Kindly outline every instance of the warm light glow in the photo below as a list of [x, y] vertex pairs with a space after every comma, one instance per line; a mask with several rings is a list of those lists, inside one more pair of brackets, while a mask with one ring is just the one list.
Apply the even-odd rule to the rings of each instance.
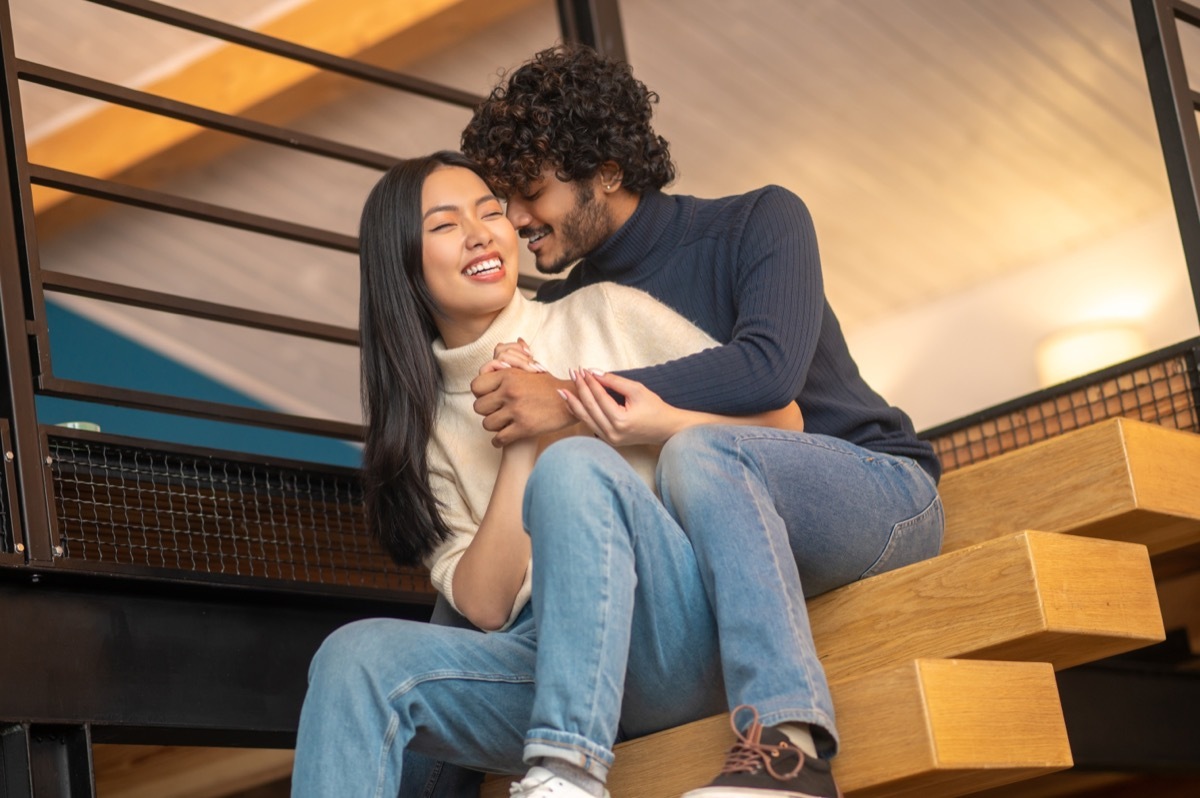
[[1045, 387], [1059, 383], [1141, 355], [1148, 350], [1144, 333], [1137, 327], [1120, 323], [1112, 323], [1069, 328], [1044, 338], [1037, 346], [1036, 359], [1040, 384]]

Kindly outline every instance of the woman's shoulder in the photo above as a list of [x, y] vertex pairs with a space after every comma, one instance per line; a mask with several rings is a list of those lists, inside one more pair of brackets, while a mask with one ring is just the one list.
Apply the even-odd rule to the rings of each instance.
[[685, 343], [688, 353], [714, 345], [715, 341], [692, 321], [641, 289], [604, 281], [580, 289], [570, 296], [551, 304], [552, 319], [548, 326], [557, 332], [568, 331], [580, 340], [599, 337], [613, 345], [633, 341], [635, 350], [640, 351], [653, 340], [668, 340]]
[[667, 311], [668, 307], [648, 293], [640, 289], [608, 281], [604, 281], [582, 287], [563, 298], [553, 302], [551, 306], [561, 306], [560, 310], [589, 310], [610, 309], [619, 311], [629, 307], [644, 312]]

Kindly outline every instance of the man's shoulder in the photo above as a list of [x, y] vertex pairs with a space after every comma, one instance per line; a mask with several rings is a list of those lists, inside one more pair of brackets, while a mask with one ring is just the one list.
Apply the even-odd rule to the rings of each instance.
[[802, 199], [794, 192], [780, 185], [770, 184], [743, 193], [708, 199], [680, 196], [676, 199], [690, 203], [696, 219], [700, 224], [696, 225], [696, 229], [710, 232], [723, 221], [728, 224], [740, 224], [755, 214], [776, 213], [786, 208], [793, 213], [798, 211], [807, 214], [807, 209]]

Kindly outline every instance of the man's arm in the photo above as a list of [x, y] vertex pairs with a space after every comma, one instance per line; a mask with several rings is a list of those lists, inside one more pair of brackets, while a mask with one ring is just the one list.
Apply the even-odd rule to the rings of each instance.
[[[760, 194], [739, 239], [737, 264], [729, 263], [729, 300], [736, 316], [728, 343], [673, 360], [676, 353], [654, 348], [659, 344], [669, 345], [669, 339], [643, 341], [645, 362], [661, 361], [659, 365], [615, 372], [642, 384], [674, 407], [740, 417], [779, 409], [796, 398], [806, 380], [824, 318], [824, 291], [815, 232], [809, 211], [795, 194], [777, 187]], [[485, 417], [482, 426], [495, 434], [492, 445], [501, 446], [521, 438], [553, 432], [574, 422], [557, 390], [574, 391], [573, 383], [548, 376], [507, 373], [500, 375], [484, 375], [472, 382], [476, 412]], [[685, 301], [676, 301], [662, 292], [687, 291], [689, 286], [675, 274], [656, 298], [688, 315]], [[634, 308], [618, 307], [616, 311], [638, 312]], [[621, 324], [637, 325], [636, 317]]]
[[[673, 406], [728, 415], [746, 415], [778, 408], [795, 399], [806, 380], [819, 337], [825, 309], [823, 283], [814, 227], [804, 203], [792, 193], [776, 187], [760, 196], [741, 234], [737, 264], [730, 264], [729, 289], [736, 318], [727, 344], [655, 366], [617, 372], [621, 375], [641, 383]], [[663, 288], [662, 292], [690, 290], [686, 284], [676, 281]], [[689, 315], [680, 302], [660, 293], [660, 299]]]

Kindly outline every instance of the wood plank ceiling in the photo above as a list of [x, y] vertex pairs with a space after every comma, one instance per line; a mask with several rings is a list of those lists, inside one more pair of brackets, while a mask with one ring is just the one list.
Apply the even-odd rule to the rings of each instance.
[[[672, 143], [681, 171], [676, 190], [711, 197], [777, 182], [804, 196], [816, 218], [831, 301], [849, 332], [1072, 251], [1169, 210], [1169, 195], [1127, 0], [716, 0], [629, 0], [621, 8], [630, 59], [641, 77], [661, 95], [657, 127]], [[48, 239], [44, 256], [57, 269], [353, 326], [357, 304], [354, 259], [239, 233], [212, 234], [206, 226], [122, 209]], [[345, 353], [292, 352], [275, 340], [249, 346], [244, 335], [210, 325], [96, 308], [93, 314], [275, 405], [342, 418], [357, 418], [356, 365]], [[351, 233], [374, 173], [249, 144], [172, 178], [170, 191]], [[49, 64], [103, 69], [108, 79], [137, 82], [163, 73], [191, 47], [151, 22], [127, 29], [118, 14], [75, 0], [12, 0], [19, 54]], [[302, 129], [402, 156], [454, 145], [467, 112], [365, 89], [335, 99], [296, 121]], [[399, 61], [414, 74], [474, 92], [487, 92], [500, 68], [514, 64], [559, 36], [552, 2], [536, 0], [461, 38], [450, 48]], [[26, 86], [24, 104], [32, 147], [84, 122], [55, 92]], [[174, 4], [242, 23], [256, 23], [298, 5], [260, 0], [175, 0]]]

